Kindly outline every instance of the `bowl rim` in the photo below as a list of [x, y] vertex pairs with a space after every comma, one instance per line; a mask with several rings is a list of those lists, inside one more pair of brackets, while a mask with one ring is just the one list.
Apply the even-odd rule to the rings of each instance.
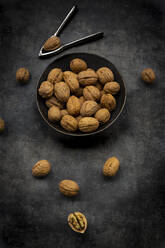
[[[96, 54], [83, 52], [77, 52], [75, 53], [68, 53], [63, 55], [59, 57], [58, 57], [49, 64], [46, 67], [44, 71], [41, 75], [37, 83], [36, 88], [36, 102], [38, 110], [43, 119], [47, 124], [47, 125], [53, 129], [57, 132], [61, 134], [70, 136], [79, 137], [89, 136], [97, 134], [107, 129], [112, 125], [114, 124], [114, 123], [118, 118], [121, 114], [125, 106], [127, 97], [127, 91], [125, 82], [119, 71], [113, 63], [106, 58], [102, 56]], [[70, 55], [74, 55], [77, 56], [81, 54], [82, 55], [92, 55], [96, 56], [100, 58], [102, 58], [110, 62], [117, 70], [120, 75], [121, 79], [122, 79], [125, 91], [124, 100], [121, 108], [119, 112], [113, 120], [114, 121], [112, 121], [100, 130], [97, 130], [90, 133], [79, 133], [79, 134], [72, 132], [74, 133], [69, 133], [64, 130], [65, 131], [60, 130], [49, 123], [43, 114], [40, 108], [38, 100], [38, 86], [40, 81], [43, 74], [51, 64], [55, 63], [55, 61], [61, 59], [66, 56]]]

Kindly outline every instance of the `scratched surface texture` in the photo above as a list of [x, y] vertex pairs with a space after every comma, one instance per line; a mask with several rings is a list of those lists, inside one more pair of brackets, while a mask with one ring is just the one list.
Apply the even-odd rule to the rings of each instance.
[[[105, 248], [165, 248], [165, 159], [163, 142], [165, 138], [164, 126], [165, 120], [165, 99], [164, 95], [165, 81], [164, 63], [165, 59], [165, 4], [161, 1], [137, 1], [128, 0], [90, 1], [38, 0], [34, 1], [30, 0], [0, 0], [0, 116], [6, 120], [6, 130], [0, 137], [0, 248], [7, 248]], [[121, 116], [111, 128], [99, 135], [82, 139], [62, 136], [54, 132], [45, 124], [38, 113], [35, 100], [36, 84], [41, 74], [54, 57], [48, 59], [40, 60], [37, 55], [42, 42], [55, 31], [64, 16], [74, 3], [78, 3], [79, 11], [61, 35], [61, 39], [65, 42], [99, 31], [105, 31], [105, 38], [101, 40], [65, 51], [63, 54], [74, 52], [87, 52], [103, 56], [116, 65], [127, 85], [127, 103]], [[79, 235], [73, 232], [67, 225], [67, 217], [70, 212], [80, 210], [86, 215], [88, 222], [88, 229], [85, 235]], [[65, 178], [76, 180], [79, 184], [81, 190], [79, 196], [73, 199], [69, 199], [59, 194], [58, 183]], [[104, 162], [109, 156], [117, 156], [122, 164], [117, 176], [112, 179], [105, 179], [102, 175], [101, 169]], [[52, 165], [52, 172], [48, 177], [39, 181], [31, 176], [31, 169], [34, 163], [41, 159], [48, 159]], [[29, 85], [22, 86], [15, 81], [15, 73], [18, 68], [23, 66], [28, 67], [32, 75]], [[151, 67], [156, 71], [157, 79], [154, 85], [150, 86], [143, 83], [140, 78], [140, 71], [146, 67]]]

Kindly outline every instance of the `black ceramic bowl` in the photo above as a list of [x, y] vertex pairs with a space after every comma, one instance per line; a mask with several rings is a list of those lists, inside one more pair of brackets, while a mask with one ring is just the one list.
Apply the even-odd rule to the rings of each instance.
[[[83, 136], [92, 135], [100, 132], [106, 129], [112, 125], [119, 116], [121, 113], [125, 104], [126, 98], [126, 90], [124, 82], [120, 74], [114, 65], [106, 59], [97, 55], [85, 53], [74, 53], [72, 54], [68, 54], [61, 57], [53, 61], [46, 69], [43, 73], [37, 85], [37, 103], [38, 109], [41, 115], [47, 124], [55, 130], [63, 134], [74, 136]], [[88, 68], [92, 68], [92, 69], [96, 70], [101, 67], [106, 67], [110, 68], [113, 72], [115, 77], [115, 81], [117, 81], [120, 85], [120, 92], [115, 96], [117, 103], [116, 109], [112, 112], [111, 111], [111, 116], [110, 120], [106, 123], [102, 125], [100, 125], [98, 129], [96, 131], [89, 133], [83, 133], [79, 130], [73, 133], [65, 130], [61, 127], [59, 123], [51, 123], [48, 119], [47, 114], [48, 110], [45, 104], [45, 100], [38, 94], [38, 90], [40, 86], [41, 83], [47, 79], [47, 76], [51, 69], [56, 68], [54, 67], [61, 68], [63, 71], [70, 70], [69, 66], [70, 62], [70, 61], [75, 58], [80, 58], [86, 61], [88, 65]]]

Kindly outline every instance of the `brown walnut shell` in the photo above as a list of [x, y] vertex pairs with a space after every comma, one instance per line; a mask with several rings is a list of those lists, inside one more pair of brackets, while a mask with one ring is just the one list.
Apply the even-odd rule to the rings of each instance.
[[68, 219], [68, 223], [69, 225], [72, 229], [74, 231], [82, 234], [85, 233], [85, 232], [87, 228], [87, 222], [86, 218], [82, 213], [78, 212], [74, 212], [74, 213], [69, 214]]
[[86, 86], [83, 91], [83, 94], [86, 100], [90, 100], [97, 101], [100, 99], [100, 90], [94, 86]]
[[72, 95], [69, 99], [67, 103], [67, 110], [69, 114], [75, 116], [79, 115], [80, 111], [80, 103], [79, 98], [75, 97], [77, 96]]
[[48, 175], [51, 169], [51, 164], [46, 160], [41, 160], [39, 161], [33, 166], [32, 171], [32, 175], [36, 177], [43, 177], [47, 175], [47, 173]]
[[109, 109], [103, 108], [99, 109], [95, 114], [95, 118], [102, 124], [106, 123], [110, 118], [110, 112], [107, 110]]
[[103, 96], [101, 98], [101, 105], [106, 108], [110, 111], [114, 110], [116, 107], [116, 99], [110, 94], [103, 94]]
[[96, 130], [99, 126], [99, 124], [98, 120], [92, 117], [85, 117], [81, 118], [78, 124], [80, 131], [81, 131], [85, 133], [89, 133]]
[[55, 106], [59, 108], [59, 109], [63, 109], [64, 107], [64, 103], [60, 102], [56, 97], [52, 96], [52, 97], [46, 100], [45, 103], [48, 108], [49, 108], [53, 106]]
[[78, 83], [77, 75], [74, 73], [70, 71], [66, 71], [63, 73], [63, 77], [65, 81], [68, 85], [69, 86], [72, 93], [78, 90], [79, 86], [79, 81]]
[[55, 84], [54, 87], [54, 93], [57, 99], [62, 102], [67, 102], [70, 96], [70, 91], [69, 86], [65, 83], [63, 82], [59, 82]]
[[47, 80], [48, 81], [52, 83], [53, 84], [55, 84], [61, 81], [62, 81], [63, 75], [63, 73], [61, 69], [59, 68], [55, 68], [51, 70], [48, 75]]
[[79, 186], [75, 181], [69, 180], [65, 180], [61, 181], [59, 185], [59, 189], [62, 194], [66, 196], [74, 196], [78, 194], [79, 190]]
[[60, 122], [62, 127], [66, 130], [68, 131], [75, 132], [77, 130], [78, 126], [78, 124], [76, 118], [72, 117], [74, 116], [68, 115], [66, 115], [62, 117], [61, 122]]
[[109, 82], [105, 84], [104, 87], [104, 91], [107, 95], [107, 93], [110, 94], [115, 95], [119, 92], [120, 88], [120, 84], [116, 82]]
[[109, 177], [114, 176], [115, 176], [119, 168], [120, 163], [118, 159], [116, 157], [112, 157], [108, 159], [105, 163], [103, 167], [103, 173], [104, 175]]
[[61, 111], [61, 115], [62, 117], [69, 114], [67, 110], [66, 109], [62, 109]]
[[70, 68], [74, 73], [78, 73], [87, 69], [87, 64], [84, 60], [77, 58], [75, 59], [73, 59], [70, 63]]
[[88, 69], [88, 70], [80, 72], [78, 75], [78, 79], [80, 84], [83, 86], [92, 85], [96, 83], [98, 79], [98, 77], [94, 70]]
[[60, 47], [61, 43], [60, 39], [56, 36], [52, 36], [49, 38], [48, 39], [45, 43], [43, 47], [45, 51], [52, 51]]
[[42, 82], [39, 89], [38, 90], [39, 95], [44, 98], [48, 98], [52, 96], [53, 94], [53, 87], [52, 83], [48, 82], [50, 81], [45, 81], [43, 82]]
[[99, 108], [98, 104], [94, 101], [90, 100], [89, 101], [85, 101], [82, 106], [80, 110], [80, 114], [85, 117], [85, 116], [88, 117], [94, 115]]
[[59, 108], [55, 106], [51, 106], [53, 107], [49, 108], [48, 113], [48, 119], [52, 122], [54, 123], [60, 121], [61, 117], [61, 113]]
[[98, 77], [100, 82], [103, 84], [107, 83], [108, 82], [114, 81], [114, 76], [113, 72], [108, 68], [106, 67], [102, 67], [98, 69], [97, 72]]
[[155, 72], [154, 73], [153, 69], [149, 68], [144, 69], [141, 73], [141, 76], [144, 81], [148, 83], [153, 83], [155, 81], [156, 77]]
[[16, 73], [16, 79], [18, 82], [27, 83], [28, 82], [30, 78], [30, 74], [28, 69], [24, 68], [19, 68]]

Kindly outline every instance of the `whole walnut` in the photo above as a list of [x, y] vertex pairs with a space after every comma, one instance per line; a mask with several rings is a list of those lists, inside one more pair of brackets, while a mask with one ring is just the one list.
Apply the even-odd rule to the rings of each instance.
[[1, 117], [0, 119], [0, 133], [2, 133], [4, 131], [5, 127], [5, 123], [3, 119]]
[[86, 100], [90, 100], [97, 101], [100, 99], [100, 90], [94, 86], [86, 86], [83, 91], [83, 94]]
[[56, 97], [53, 96], [51, 97], [45, 101], [46, 106], [49, 108], [53, 106], [55, 106], [59, 108], [59, 109], [63, 109], [64, 107], [64, 103], [60, 102]]
[[103, 94], [103, 96], [101, 98], [101, 105], [106, 108], [110, 111], [114, 110], [116, 107], [116, 99], [110, 94]]
[[79, 186], [75, 181], [71, 180], [65, 180], [61, 181], [59, 185], [59, 189], [62, 194], [66, 196], [74, 196], [78, 194], [79, 190]]
[[67, 103], [67, 110], [69, 114], [75, 116], [79, 115], [80, 111], [80, 103], [79, 98], [75, 97], [77, 96], [72, 95], [69, 99]]
[[107, 83], [108, 82], [114, 81], [114, 76], [113, 72], [108, 68], [106, 67], [102, 67], [98, 69], [97, 72], [98, 77], [100, 82], [103, 84]]
[[70, 68], [74, 73], [78, 73], [87, 69], [87, 64], [84, 60], [77, 58], [75, 59], [73, 59], [70, 63]]
[[116, 82], [109, 82], [105, 84], [104, 88], [104, 92], [107, 93], [114, 95], [115, 95], [119, 92], [120, 88], [120, 84]]
[[52, 83], [53, 84], [55, 84], [61, 81], [62, 81], [63, 75], [63, 74], [62, 70], [58, 68], [55, 68], [51, 70], [48, 75], [47, 80], [48, 81]]
[[44, 98], [48, 98], [52, 96], [53, 94], [53, 84], [48, 81], [43, 81], [45, 82], [42, 82], [38, 91], [40, 96]]
[[141, 76], [144, 81], [148, 83], [153, 83], [155, 81], [156, 77], [155, 72], [154, 73], [153, 69], [149, 68], [144, 69], [141, 73]]
[[48, 118], [51, 122], [55, 123], [53, 122], [58, 122], [61, 118], [61, 112], [59, 108], [55, 106], [51, 106], [53, 107], [49, 108], [48, 113]]
[[80, 114], [83, 116], [89, 117], [90, 116], [94, 115], [99, 108], [98, 104], [94, 101], [90, 100], [89, 101], [85, 101], [82, 106], [80, 110]]
[[45, 51], [52, 51], [60, 47], [61, 43], [60, 39], [56, 36], [52, 36], [49, 38], [48, 39], [45, 43], [43, 47]]
[[69, 114], [67, 110], [66, 109], [62, 109], [61, 112], [61, 117], [62, 117]]
[[78, 124], [76, 118], [72, 117], [74, 116], [68, 115], [66, 115], [62, 117], [61, 122], [60, 122], [62, 127], [66, 130], [68, 131], [75, 132], [77, 130], [78, 126]]
[[32, 175], [36, 177], [43, 177], [47, 175], [47, 173], [48, 175], [51, 169], [51, 164], [46, 160], [41, 160], [39, 161], [33, 166], [32, 171]]
[[83, 96], [83, 88], [81, 87], [79, 87], [74, 93], [75, 96], [79, 97]]
[[74, 73], [70, 71], [66, 71], [63, 73], [63, 77], [65, 81], [68, 85], [69, 86], [72, 93], [73, 93], [78, 90], [79, 86], [79, 81], [78, 83], [77, 75]]
[[28, 82], [30, 78], [30, 74], [28, 69], [24, 68], [19, 68], [16, 73], [16, 80], [19, 82], [23, 83], [27, 83]]
[[78, 124], [80, 131], [85, 132], [83, 133], [88, 133], [94, 131], [99, 127], [99, 123], [97, 119], [92, 117], [85, 117], [81, 118]]
[[99, 109], [95, 114], [95, 118], [102, 124], [106, 123], [110, 118], [110, 112], [107, 110], [109, 109], [103, 108]]
[[74, 212], [74, 213], [69, 214], [68, 219], [68, 223], [69, 225], [72, 229], [74, 231], [82, 234], [85, 233], [85, 232], [87, 228], [87, 222], [86, 218], [82, 213], [78, 212]]
[[120, 163], [118, 159], [115, 157], [110, 157], [105, 163], [103, 167], [103, 173], [104, 175], [109, 177], [114, 176], [115, 176], [119, 168]]
[[98, 77], [94, 70], [90, 70], [92, 69], [84, 71], [83, 71], [78, 74], [78, 78], [79, 82], [82, 86], [92, 85], [96, 83], [98, 79]]
[[62, 102], [67, 102], [70, 96], [70, 91], [69, 86], [65, 83], [63, 82], [59, 82], [55, 84], [54, 87], [54, 93], [58, 100]]
[[82, 106], [85, 101], [84, 95], [83, 97], [82, 95], [79, 99], [80, 105], [81, 108]]

